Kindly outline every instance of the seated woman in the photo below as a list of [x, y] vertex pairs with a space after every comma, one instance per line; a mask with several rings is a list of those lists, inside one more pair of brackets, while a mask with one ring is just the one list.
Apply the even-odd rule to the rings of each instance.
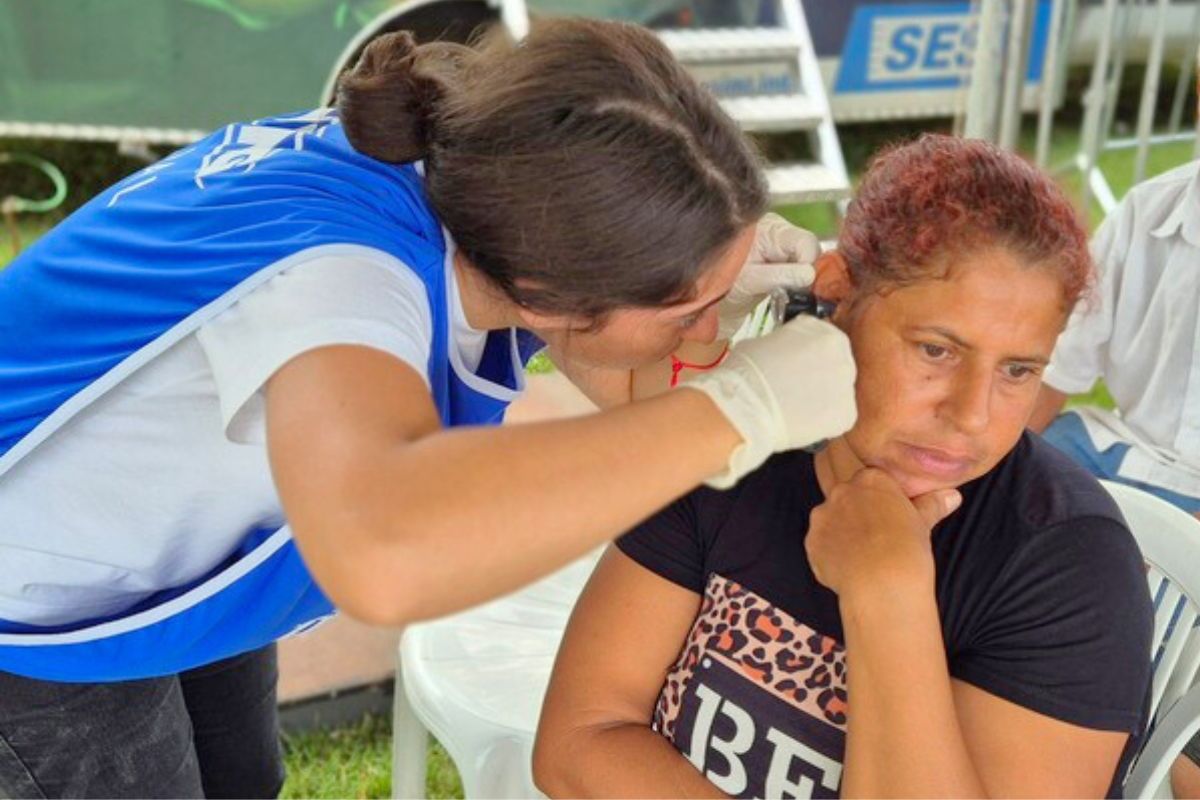
[[535, 781], [550, 795], [587, 796], [1094, 796], [1117, 793], [1146, 716], [1152, 610], [1137, 546], [1107, 492], [1080, 468], [1024, 428], [1039, 389], [1039, 374], [1091, 272], [1086, 239], [1068, 202], [1048, 179], [1020, 159], [979, 141], [927, 136], [876, 156], [847, 215], [836, 250], [817, 259], [814, 292], [839, 304], [832, 320], [848, 333], [858, 367], [856, 426], [815, 455], [799, 451], [778, 455], [727, 492], [699, 489], [643, 523], [606, 552], [573, 612], [545, 702], [534, 759]]

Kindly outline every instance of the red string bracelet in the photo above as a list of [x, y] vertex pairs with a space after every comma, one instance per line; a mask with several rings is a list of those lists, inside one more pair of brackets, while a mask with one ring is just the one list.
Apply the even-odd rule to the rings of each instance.
[[680, 359], [673, 353], [671, 355], [671, 367], [672, 373], [669, 386], [672, 388], [676, 387], [679, 381], [680, 373], [685, 369], [691, 369], [699, 371], [703, 371], [712, 369], [719, 365], [726, 357], [729, 351], [729, 345], [728, 342], [715, 360], [707, 364], [696, 364], [685, 362]]

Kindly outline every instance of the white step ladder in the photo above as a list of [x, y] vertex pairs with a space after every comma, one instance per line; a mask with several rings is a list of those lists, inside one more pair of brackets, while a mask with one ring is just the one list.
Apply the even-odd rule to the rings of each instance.
[[[722, 107], [748, 132], [770, 134], [801, 132], [807, 133], [814, 161], [776, 163], [768, 166], [767, 175], [773, 204], [783, 204], [840, 201], [849, 196], [850, 184], [826, 91], [800, 0], [777, 0], [781, 24], [777, 27], [747, 28], [703, 28], [656, 31], [683, 65], [697, 70], [757, 61], [795, 61], [797, 80], [792, 93], [764, 94], [721, 98]], [[499, 7], [501, 19], [516, 39], [528, 32], [528, 14], [524, 0], [492, 0]]]

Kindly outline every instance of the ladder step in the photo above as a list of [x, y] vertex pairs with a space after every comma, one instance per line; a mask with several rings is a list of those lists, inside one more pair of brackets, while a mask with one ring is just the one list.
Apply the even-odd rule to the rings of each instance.
[[801, 94], [787, 95], [771, 95], [721, 98], [721, 104], [725, 111], [747, 131], [758, 132], [778, 132], [814, 129], [824, 120], [820, 106], [809, 97]]
[[774, 164], [767, 168], [767, 177], [773, 201], [777, 203], [796, 203], [840, 200], [850, 195], [850, 187], [846, 179], [835, 171], [821, 164], [799, 162]]
[[733, 61], [741, 59], [796, 58], [802, 47], [802, 41], [793, 31], [780, 28], [727, 28], [723, 29], [678, 29], [658, 30], [658, 34], [680, 61], [687, 63], [694, 62]]

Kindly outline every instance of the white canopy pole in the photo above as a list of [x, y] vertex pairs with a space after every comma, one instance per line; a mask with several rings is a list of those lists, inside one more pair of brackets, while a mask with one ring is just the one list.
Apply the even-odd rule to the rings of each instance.
[[1167, 19], [1170, 5], [1169, 0], [1158, 0], [1158, 13], [1143, 83], [1137, 126], [1137, 148], [1134, 169], [1134, 184], [1141, 182], [1145, 176], [1148, 155], [1162, 67], [1164, 45], [1167, 29]]
[[1024, 81], [1028, 60], [1027, 44], [1030, 37], [1035, 0], [1013, 0], [1013, 7], [1008, 31], [1003, 103], [999, 140], [1000, 147], [1011, 150], [1015, 148], [1020, 129]]
[[1105, 0], [1100, 35], [1089, 86], [1084, 98], [1086, 111], [1084, 122], [1079, 164], [1084, 173], [1081, 185], [1081, 203], [1086, 213], [1090, 206], [1091, 192], [1091, 177], [1100, 147], [1100, 127], [1105, 116], [1106, 82], [1112, 42], [1113, 26], [1119, 0]]
[[996, 141], [998, 100], [1002, 75], [1003, 43], [1002, 35], [1006, 12], [1004, 0], [982, 0], [967, 105], [967, 113], [964, 133], [966, 137]]

